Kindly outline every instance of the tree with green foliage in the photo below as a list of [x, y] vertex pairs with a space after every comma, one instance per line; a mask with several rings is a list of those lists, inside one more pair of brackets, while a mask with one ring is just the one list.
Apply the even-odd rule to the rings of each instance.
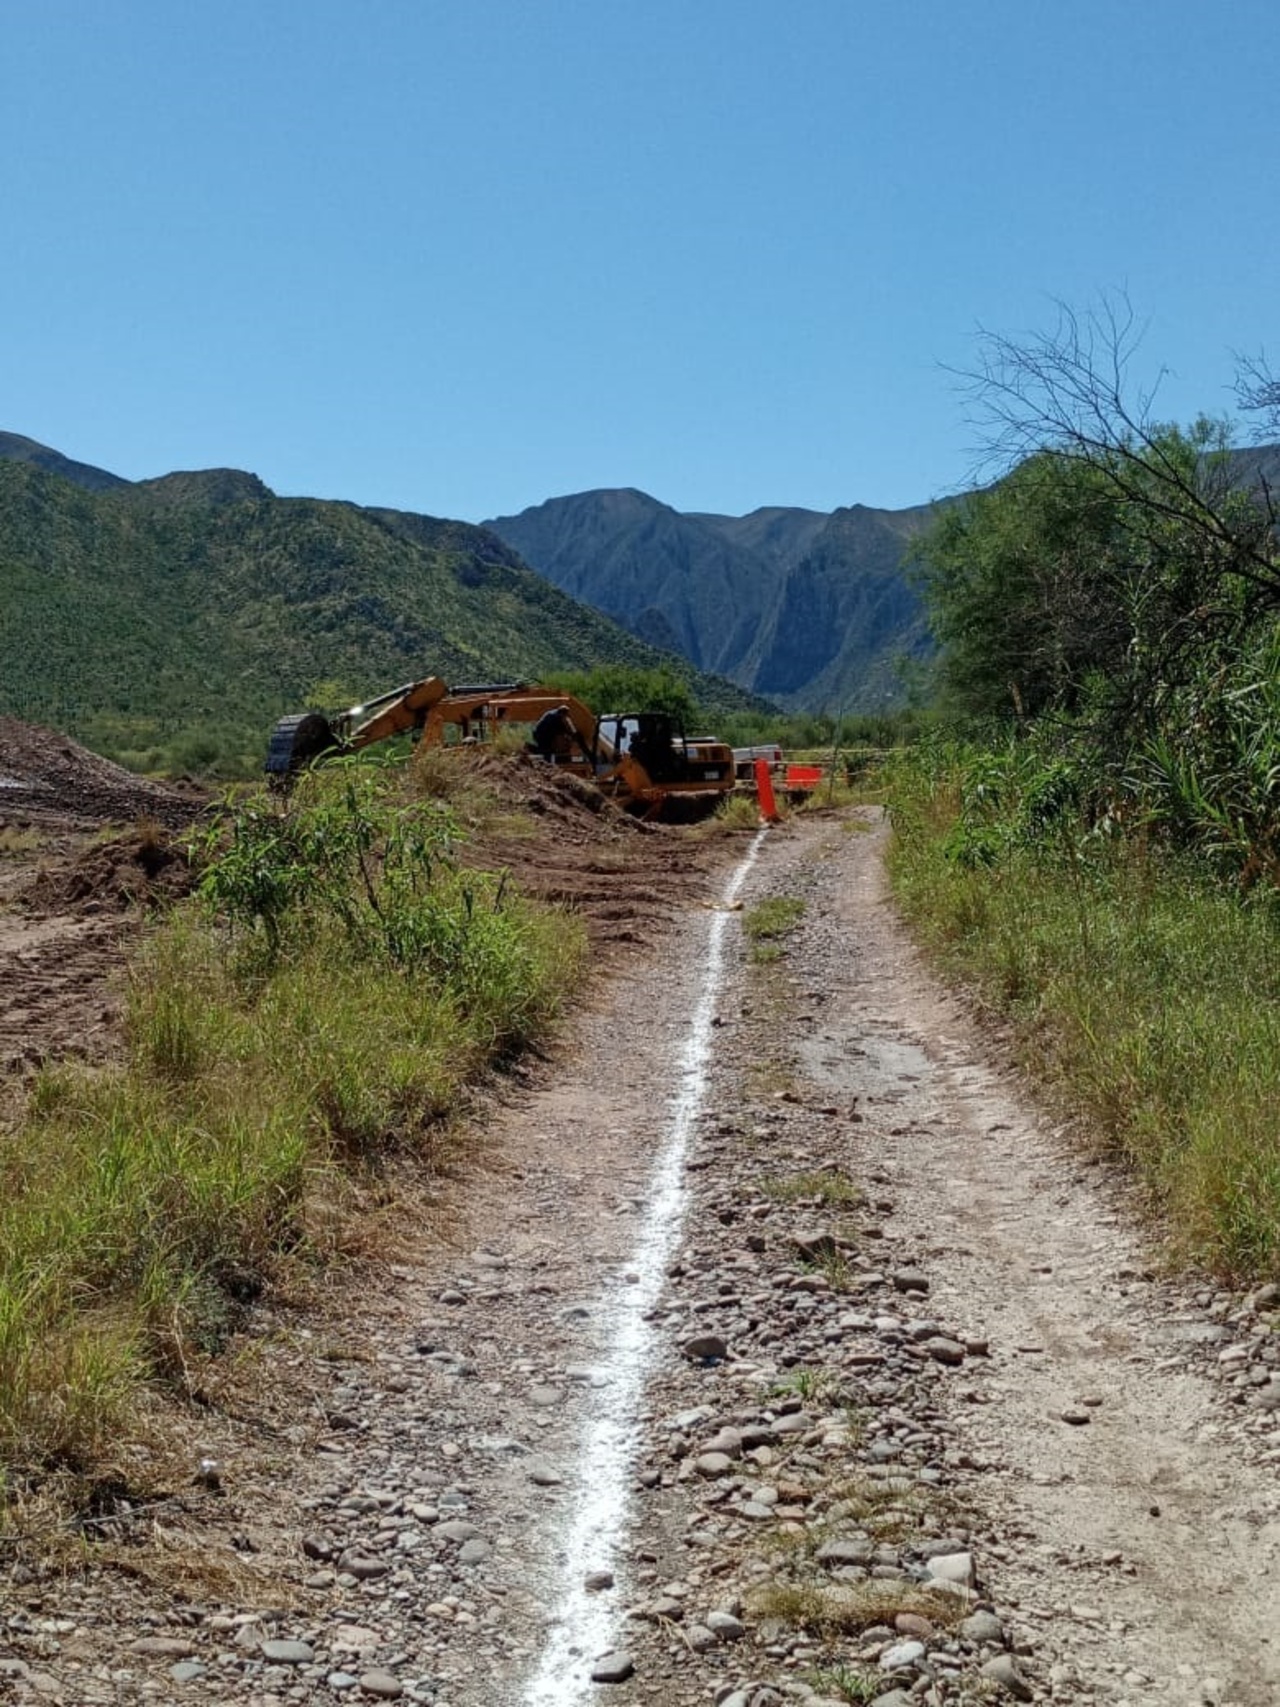
[[916, 550], [936, 632], [945, 650], [943, 678], [958, 708], [982, 715], [1074, 714], [1087, 699], [1119, 739], [1152, 728], [1166, 702], [1202, 674], [1209, 659], [1231, 660], [1255, 629], [1280, 614], [1280, 560], [1269, 493], [1232, 485], [1227, 424], [1203, 418], [1186, 430], [1153, 420], [1149, 398], [1130, 404], [1122, 380], [1132, 350], [1131, 323], [1112, 314], [1081, 321], [1066, 314], [1056, 333], [1022, 342], [989, 337], [973, 384], [996, 453], [1022, 456], [1004, 480], [944, 512]]
[[687, 681], [668, 666], [647, 669], [621, 664], [600, 664], [589, 670], [550, 672], [549, 683], [582, 700], [598, 715], [628, 712], [662, 712], [671, 716], [691, 733], [704, 715]]
[[954, 707], [967, 714], [1015, 720], [1035, 730], [1040, 751], [1077, 768], [1071, 794], [1096, 816], [1156, 828], [1170, 840], [1194, 845], [1223, 869], [1245, 878], [1280, 877], [1280, 757], [1274, 711], [1280, 700], [1280, 563], [1276, 512], [1265, 480], [1241, 487], [1232, 470], [1228, 424], [1202, 418], [1186, 430], [1153, 420], [1150, 397], [1128, 400], [1123, 377], [1133, 348], [1131, 319], [1106, 310], [1082, 321], [1065, 313], [1056, 333], [1020, 342], [990, 337], [973, 384], [996, 451], [1027, 454], [999, 483], [944, 512], [917, 550], [920, 572], [943, 653], [942, 678]]

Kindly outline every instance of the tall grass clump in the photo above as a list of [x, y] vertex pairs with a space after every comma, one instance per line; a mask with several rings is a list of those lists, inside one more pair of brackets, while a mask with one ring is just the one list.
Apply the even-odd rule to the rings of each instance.
[[1153, 1193], [1184, 1256], [1240, 1278], [1280, 1273], [1280, 924], [1280, 897], [1274, 888], [1224, 882], [1194, 856], [1115, 828], [1097, 801], [1082, 802], [1089, 778], [1024, 744], [997, 750], [930, 742], [895, 763], [887, 780], [895, 834], [889, 864], [898, 899], [933, 952], [1018, 1025], [1024, 1057], [1108, 1144], [1132, 1161]]
[[288, 804], [254, 796], [230, 808], [205, 840], [202, 892], [154, 931], [130, 971], [123, 1062], [108, 1070], [51, 1067], [36, 1082], [25, 1117], [0, 1150], [0, 1464], [12, 1480], [94, 1468], [127, 1422], [145, 1382], [189, 1383], [192, 1366], [221, 1347], [251, 1302], [287, 1262], [323, 1257], [332, 1225], [323, 1212], [346, 1174], [381, 1169], [393, 1152], [437, 1165], [445, 1159], [449, 1117], [468, 1078], [543, 1034], [554, 1019], [584, 945], [570, 919], [531, 908], [498, 877], [468, 871], [456, 860], [457, 826], [440, 803], [406, 800], [391, 774], [352, 765], [304, 780]]

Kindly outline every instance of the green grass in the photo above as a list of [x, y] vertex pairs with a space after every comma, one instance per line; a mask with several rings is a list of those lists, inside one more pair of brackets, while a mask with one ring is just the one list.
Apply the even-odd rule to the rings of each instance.
[[769, 1390], [776, 1395], [795, 1395], [808, 1404], [821, 1404], [832, 1406], [842, 1402], [844, 1391], [839, 1376], [829, 1369], [807, 1367], [792, 1371], [778, 1379]]
[[1160, 857], [1140, 843], [1079, 845], [1068, 854], [1016, 850], [990, 867], [947, 859], [944, 848], [958, 812], [958, 794], [949, 776], [909, 765], [897, 777], [890, 868], [899, 903], [944, 966], [976, 987], [984, 1001], [1016, 1022], [1023, 1059], [1103, 1143], [1129, 1160], [1147, 1183], [1184, 1256], [1241, 1279], [1280, 1273], [1280, 900], [1273, 891], [1226, 891], [1188, 864]]
[[[370, 863], [367, 893], [337, 859], [349, 833], [342, 778], [316, 785], [320, 797], [293, 810], [294, 839], [278, 842], [290, 861], [304, 848], [314, 864], [292, 872], [293, 889], [263, 881], [264, 829], [285, 820], [246, 805], [220, 856], [222, 876], [209, 887], [219, 906], [186, 905], [155, 931], [133, 969], [128, 990], [125, 1061], [107, 1071], [57, 1066], [37, 1078], [25, 1120], [0, 1149], [0, 1466], [26, 1481], [55, 1468], [89, 1472], [128, 1425], [144, 1386], [158, 1380], [187, 1385], [191, 1367], [223, 1345], [248, 1306], [289, 1263], [321, 1261], [338, 1241], [345, 1180], [377, 1173], [396, 1152], [438, 1169], [454, 1158], [450, 1119], [468, 1079], [547, 1031], [584, 952], [580, 928], [564, 916], [530, 908], [494, 878], [463, 871], [437, 851], [428, 871], [401, 836], [398, 799], [384, 778], [356, 801], [352, 844]], [[237, 834], [248, 835], [251, 858], [236, 862]], [[253, 906], [273, 907], [270, 934]]]
[[885, 1675], [851, 1668], [843, 1663], [815, 1670], [807, 1675], [807, 1681], [817, 1693], [856, 1705], [869, 1702], [885, 1692]]
[[801, 1257], [799, 1267], [806, 1273], [823, 1276], [833, 1292], [846, 1292], [852, 1287], [855, 1276], [854, 1271], [845, 1254], [838, 1249], [822, 1250], [817, 1255]]
[[849, 1176], [834, 1168], [823, 1168], [790, 1175], [767, 1178], [760, 1183], [759, 1191], [774, 1201], [784, 1203], [815, 1201], [827, 1207], [857, 1207], [865, 1201], [864, 1194]]
[[769, 964], [781, 959], [784, 953], [783, 941], [798, 924], [805, 911], [805, 902], [795, 896], [768, 897], [744, 913], [742, 921], [743, 930], [751, 945], [750, 957], [754, 964]]

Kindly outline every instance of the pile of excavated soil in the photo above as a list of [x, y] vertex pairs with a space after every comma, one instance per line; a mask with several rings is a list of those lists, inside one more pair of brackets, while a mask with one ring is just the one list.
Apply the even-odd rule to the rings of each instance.
[[509, 872], [518, 889], [538, 901], [566, 908], [583, 919], [597, 960], [607, 962], [631, 945], [646, 945], [673, 925], [690, 902], [708, 899], [708, 874], [724, 862], [724, 844], [692, 834], [688, 827], [645, 822], [625, 813], [586, 782], [532, 760], [483, 754], [472, 761], [476, 780], [509, 811], [492, 815], [466, 853], [467, 864]]
[[68, 859], [42, 867], [19, 896], [25, 908], [33, 912], [84, 914], [125, 911], [132, 907], [152, 907], [181, 898], [193, 889], [196, 877], [186, 846], [158, 829], [146, 827], [94, 844]]
[[136, 776], [52, 730], [6, 717], [0, 719], [0, 824], [21, 828], [49, 825], [90, 828], [148, 817], [172, 829], [188, 823], [205, 801], [199, 790], [185, 791]]

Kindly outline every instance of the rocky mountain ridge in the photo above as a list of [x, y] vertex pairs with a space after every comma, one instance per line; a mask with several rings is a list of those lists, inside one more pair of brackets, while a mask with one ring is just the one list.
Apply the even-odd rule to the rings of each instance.
[[923, 613], [903, 565], [910, 543], [935, 513], [931, 504], [898, 511], [855, 505], [829, 513], [771, 505], [738, 517], [705, 512], [682, 513], [635, 489], [591, 491], [554, 499], [514, 516], [495, 518], [485, 524], [563, 590], [601, 610], [654, 644], [677, 648], [689, 659], [769, 698], [798, 709], [876, 708], [901, 697], [897, 658], [922, 655], [928, 645]]

